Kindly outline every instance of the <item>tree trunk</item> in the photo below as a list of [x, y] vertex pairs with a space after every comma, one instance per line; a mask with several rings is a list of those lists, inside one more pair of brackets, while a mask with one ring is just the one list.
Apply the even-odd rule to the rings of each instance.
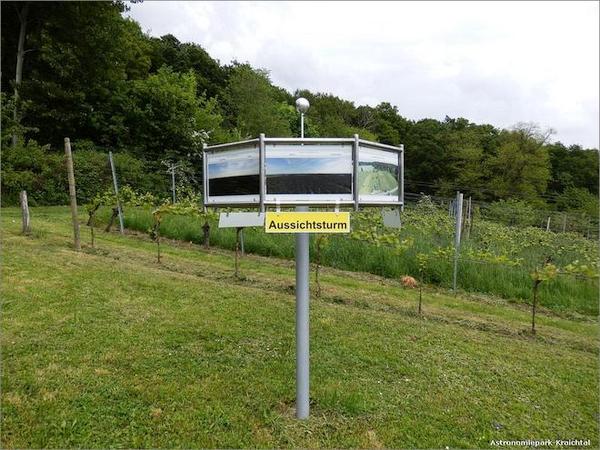
[[[26, 2], [22, 7], [21, 11], [17, 10], [20, 23], [20, 28], [18, 41], [17, 54], [15, 78], [14, 95], [14, 101], [13, 120], [15, 124], [19, 122], [19, 116], [17, 111], [19, 94], [18, 89], [22, 79], [23, 66], [25, 51], [25, 42], [27, 23], [27, 18], [29, 10], [29, 2]], [[12, 146], [15, 147], [18, 139], [16, 131], [14, 131], [12, 137]]]

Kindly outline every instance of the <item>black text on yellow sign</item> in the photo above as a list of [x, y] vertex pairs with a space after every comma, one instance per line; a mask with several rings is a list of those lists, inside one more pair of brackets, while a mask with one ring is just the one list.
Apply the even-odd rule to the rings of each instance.
[[265, 222], [265, 231], [268, 233], [350, 233], [350, 213], [344, 212], [267, 212]]

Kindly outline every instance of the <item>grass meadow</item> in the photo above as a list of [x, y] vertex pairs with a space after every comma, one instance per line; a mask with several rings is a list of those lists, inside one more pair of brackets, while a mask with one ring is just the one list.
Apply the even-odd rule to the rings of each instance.
[[[294, 267], [290, 260], [247, 254], [241, 261], [241, 278], [234, 278], [232, 252], [222, 248], [205, 249], [192, 243], [194, 235], [186, 235], [185, 241], [163, 241], [161, 265], [156, 262], [155, 245], [143, 234], [96, 233], [96, 246], [90, 248], [88, 230], [82, 227], [83, 251], [73, 251], [68, 208], [31, 208], [33, 234], [22, 237], [18, 209], [2, 209], [2, 403], [1, 444], [3, 448], [158, 448], [162, 447], [211, 448], [355, 447], [368, 448], [485, 448], [498, 439], [591, 439], [591, 448], [598, 448], [598, 328], [594, 318], [563, 316], [543, 307], [538, 317], [538, 335], [528, 334], [529, 309], [496, 296], [448, 295], [447, 290], [428, 285], [423, 292], [423, 316], [415, 314], [418, 290], [403, 288], [395, 279], [325, 267], [323, 271], [323, 295], [311, 300], [311, 418], [305, 422], [294, 419], [295, 382]], [[274, 255], [286, 256], [292, 241], [275, 238], [267, 244]], [[252, 232], [247, 234], [246, 249], [255, 252], [260, 240]], [[226, 248], [229, 234], [214, 233], [215, 242]]]

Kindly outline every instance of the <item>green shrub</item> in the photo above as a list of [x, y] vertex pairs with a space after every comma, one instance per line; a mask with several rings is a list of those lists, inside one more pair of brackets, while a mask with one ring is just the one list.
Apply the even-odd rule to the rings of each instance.
[[[63, 152], [51, 151], [50, 146], [41, 146], [33, 140], [21, 142], [15, 147], [3, 145], [1, 190], [3, 206], [17, 205], [19, 201], [19, 191], [27, 190], [31, 206], [67, 204], [68, 200], [68, 184]], [[72, 145], [75, 177], [78, 202], [83, 203], [89, 202], [96, 194], [112, 187], [112, 176], [107, 152], [95, 148], [94, 144], [89, 141], [74, 141]], [[128, 185], [137, 191], [150, 192], [158, 196], [166, 196], [169, 192], [169, 178], [164, 170], [159, 170], [126, 152], [115, 152], [114, 159], [119, 185]]]
[[21, 142], [15, 147], [8, 145], [3, 146], [1, 187], [2, 191], [2, 202], [4, 206], [16, 205], [19, 201], [19, 193], [22, 189], [27, 191], [30, 205], [65, 204], [68, 200], [68, 192], [66, 176], [62, 180], [61, 175], [65, 173], [63, 159], [58, 155], [49, 152], [49, 146], [41, 146], [33, 140], [29, 140], [25, 143]]

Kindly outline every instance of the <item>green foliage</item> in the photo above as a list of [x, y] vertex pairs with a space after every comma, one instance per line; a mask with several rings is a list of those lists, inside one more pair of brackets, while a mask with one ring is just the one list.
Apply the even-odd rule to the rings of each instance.
[[276, 98], [277, 94], [268, 77], [268, 71], [254, 69], [246, 64], [237, 64], [232, 67], [226, 92], [228, 108], [232, 116], [231, 120], [242, 136], [248, 138], [257, 137], [260, 133], [264, 133], [268, 136], [289, 137], [291, 133], [289, 121], [289, 110], [283, 108]]
[[214, 98], [220, 95], [225, 86], [226, 76], [225, 71], [200, 45], [192, 43], [182, 43], [172, 35], [168, 34], [159, 38], [149, 38], [152, 49], [151, 54], [151, 72], [156, 72], [165, 65], [169, 67], [175, 72], [186, 73], [192, 70], [195, 76], [198, 97]]
[[530, 274], [531, 278], [536, 282], [548, 281], [556, 277], [558, 273], [558, 269], [554, 264], [550, 263], [545, 263], [541, 268], [537, 268], [533, 270]]
[[491, 204], [485, 211], [485, 217], [491, 220], [510, 226], [531, 226], [537, 223], [537, 216], [531, 205], [525, 201], [514, 199], [509, 199], [507, 200], [500, 200]]
[[205, 138], [202, 133], [213, 132], [220, 126], [221, 118], [215, 111], [215, 103], [202, 99], [198, 100], [196, 96], [196, 78], [192, 72], [180, 74], [167, 67], [163, 67], [156, 73], [143, 80], [137, 80], [131, 83], [126, 103], [123, 108], [124, 123], [130, 131], [125, 145], [137, 155], [151, 161], [158, 161], [161, 157], [176, 158], [185, 157], [189, 154], [196, 154], [200, 152]]
[[25, 189], [28, 193], [29, 204], [32, 206], [50, 204], [64, 204], [68, 202], [66, 172], [63, 157], [49, 152], [49, 146], [41, 146], [31, 139], [25, 142], [19, 141], [18, 146], [3, 145], [2, 152], [2, 175], [1, 179], [2, 201], [3, 205], [16, 205], [19, 201], [19, 192]]
[[[555, 265], [565, 274], [569, 265], [588, 268], [586, 273], [597, 272], [598, 262], [597, 243], [574, 233], [554, 233], [531, 227], [522, 229], [505, 226], [484, 220], [478, 220], [469, 239], [463, 239], [458, 284], [461, 290], [497, 295], [518, 302], [529, 301], [531, 294], [531, 280], [529, 274], [545, 256], [551, 254]], [[400, 250], [393, 244], [377, 243], [377, 231], [373, 231], [373, 241], [366, 239], [379, 211], [375, 209], [351, 214], [352, 236], [328, 236], [326, 245], [321, 248], [321, 265], [347, 270], [367, 272], [393, 279], [406, 275], [419, 276], [418, 254], [427, 255], [427, 264], [422, 275], [425, 282], [444, 287], [452, 286], [452, 263], [454, 256], [452, 220], [448, 218], [448, 212], [424, 200], [420, 206], [406, 208], [402, 216], [402, 229], [394, 233], [400, 238]], [[585, 278], [574, 274], [559, 277], [540, 287], [542, 305], [563, 312], [572, 311], [594, 315], [598, 313], [597, 292], [599, 278]], [[294, 255], [294, 237], [290, 235], [265, 235], [262, 229], [246, 229], [244, 235], [246, 252], [272, 257], [292, 259]], [[161, 234], [166, 237], [202, 244], [202, 219], [166, 214], [161, 224]], [[153, 224], [151, 211], [129, 208], [125, 218], [126, 227], [146, 232]], [[216, 228], [216, 218], [211, 220], [211, 245], [232, 250], [236, 247], [234, 230]], [[311, 258], [317, 264], [317, 244], [315, 237], [312, 241]], [[372, 212], [373, 219], [360, 219], [361, 215]], [[368, 233], [353, 234], [359, 231], [365, 231], [365, 226]]]
[[569, 186], [556, 198], [556, 206], [559, 210], [568, 211], [580, 212], [590, 217], [597, 217], [600, 207], [597, 195], [594, 195], [584, 188]]
[[[163, 219], [167, 216], [184, 216], [193, 219], [200, 219], [205, 222], [216, 220], [217, 214], [213, 209], [206, 209], [202, 206], [200, 196], [192, 192], [189, 192], [175, 204], [166, 201], [152, 211], [153, 222], [151, 226], [147, 231], [151, 239], [158, 244], [157, 251], [158, 249], [157, 259], [160, 263], [160, 229]], [[152, 205], [156, 203], [147, 201], [145, 206]]]
[[544, 145], [547, 139], [537, 127], [527, 124], [517, 126], [513, 131], [503, 131], [499, 137], [500, 145], [496, 154], [489, 159], [488, 166], [492, 171], [490, 185], [496, 196], [503, 198], [510, 198], [515, 197], [531, 201], [539, 199], [540, 194], [545, 193], [550, 176], [550, 166], [548, 152]]
[[[113, 189], [112, 173], [109, 162], [108, 154], [97, 150], [88, 142], [76, 142], [72, 144], [73, 152], [74, 169], [78, 200], [84, 202], [94, 197], [99, 190]], [[115, 153], [113, 157], [117, 177], [120, 185], [127, 186], [132, 186], [141, 191], [155, 191], [157, 181], [154, 177], [148, 176], [144, 162], [127, 153]], [[66, 179], [65, 170], [61, 170], [60, 177]]]
[[552, 177], [549, 185], [552, 191], [560, 193], [569, 187], [580, 188], [584, 189], [597, 196], [599, 185], [598, 180], [599, 166], [599, 158], [598, 149], [585, 149], [578, 145], [564, 146], [562, 143], [558, 142], [547, 146], [550, 158]]
[[[149, 66], [147, 41], [136, 23], [122, 17], [122, 4], [114, 2], [31, 2], [27, 25], [25, 48], [34, 50], [26, 54], [22, 85], [20, 91], [25, 103], [22, 113], [24, 126], [37, 128], [36, 140], [59, 147], [64, 137], [93, 139], [97, 144], [108, 145], [114, 142], [112, 135], [116, 132], [125, 132], [114, 113], [126, 80], [145, 75]], [[2, 5], [3, 37], [2, 80], [4, 92], [7, 81], [14, 79], [12, 66], [17, 47], [4, 40], [5, 34], [15, 36], [19, 22], [14, 8], [10, 4]], [[7, 21], [14, 21], [14, 25], [5, 27], [5, 16]]]
[[[3, 205], [14, 205], [18, 203], [20, 190], [27, 190], [31, 206], [40, 205], [63, 204], [68, 203], [68, 188], [66, 170], [64, 163], [64, 154], [52, 152], [49, 146], [40, 146], [33, 140], [28, 140], [24, 143], [20, 142], [15, 148], [9, 145], [3, 147], [2, 185]], [[72, 145], [77, 195], [78, 201], [84, 203], [89, 201], [100, 191], [112, 188], [112, 176], [107, 154], [97, 150], [93, 144], [88, 141], [74, 141]], [[151, 173], [144, 162], [127, 153], [117, 153], [113, 155], [117, 175], [120, 184], [133, 186], [137, 190], [162, 195], [167, 191], [168, 177], [162, 173]]]

